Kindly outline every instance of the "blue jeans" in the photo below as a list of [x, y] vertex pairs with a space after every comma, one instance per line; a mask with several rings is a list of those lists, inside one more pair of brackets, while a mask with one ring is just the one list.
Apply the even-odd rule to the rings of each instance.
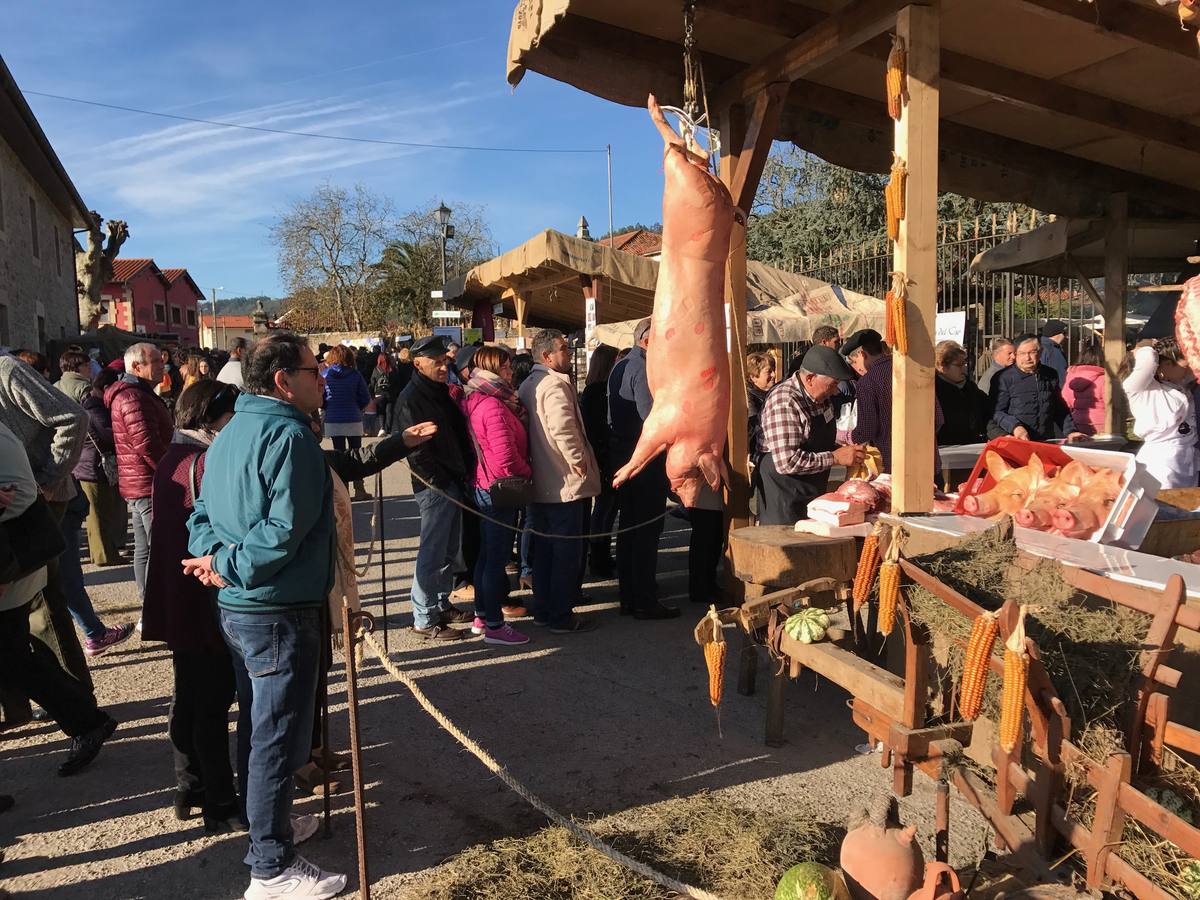
[[128, 504], [132, 517], [134, 541], [133, 567], [139, 598], [144, 601], [146, 577], [150, 547], [151, 523], [151, 497], [129, 499]]
[[250, 832], [250, 848], [244, 860], [251, 867], [252, 878], [269, 879], [283, 872], [295, 856], [290, 815], [293, 799], [293, 773], [309, 760], [322, 641], [320, 607], [285, 612], [237, 613], [223, 609], [219, 612], [225, 640], [231, 652], [239, 700], [238, 739], [238, 777]]
[[[420, 515], [420, 533], [411, 594], [415, 628], [422, 629], [429, 628], [441, 621], [441, 613], [451, 607], [449, 596], [458, 562], [463, 511], [440, 492], [426, 488], [415, 496]], [[444, 489], [444, 493], [461, 502], [465, 499], [460, 487], [452, 486]]]
[[[510, 528], [481, 518], [479, 523], [480, 535], [479, 555], [474, 572], [475, 602], [476, 615], [484, 620], [488, 627], [497, 628], [504, 624], [502, 606], [507, 598], [510, 585], [506, 569], [511, 551], [514, 531]], [[478, 487], [474, 489], [474, 501], [481, 514], [516, 527], [518, 508], [495, 509], [487, 490]]]
[[[588, 543], [578, 538], [560, 539], [533, 535], [533, 572], [534, 618], [554, 625], [570, 619], [579, 596], [581, 584], [581, 571]], [[585, 535], [590, 504], [587, 499], [562, 503], [535, 503], [530, 506], [530, 527], [544, 533], [559, 535]]]
[[81, 528], [87, 517], [90, 506], [86, 497], [76, 483], [77, 491], [76, 496], [66, 504], [63, 520], [60, 525], [66, 546], [59, 558], [59, 575], [61, 587], [70, 614], [87, 639], [98, 640], [105, 635], [105, 627], [96, 614], [84, 584], [80, 555]]
[[523, 578], [531, 579], [533, 574], [532, 553], [532, 534], [527, 530], [530, 526], [530, 508], [526, 507], [519, 510], [517, 524], [522, 530], [517, 537], [519, 575]]

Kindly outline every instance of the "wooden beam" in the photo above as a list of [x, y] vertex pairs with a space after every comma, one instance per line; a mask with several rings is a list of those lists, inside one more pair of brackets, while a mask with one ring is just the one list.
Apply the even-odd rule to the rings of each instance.
[[905, 276], [909, 298], [905, 317], [908, 335], [908, 355], [894, 354], [892, 366], [892, 463], [893, 513], [927, 512], [932, 509], [935, 453], [933, 340], [937, 307], [937, 210], [939, 147], [940, 10], [936, 7], [908, 6], [897, 17], [897, 33], [907, 47], [909, 99], [895, 128], [895, 151], [907, 166], [906, 212], [894, 250], [894, 270]]
[[769, 85], [778, 81], [792, 82], [846, 54], [868, 40], [890, 29], [894, 23], [896, 14], [913, 0], [855, 0], [847, 6], [819, 22], [788, 43], [722, 86], [716, 94], [716, 107], [723, 108], [755, 96]]
[[1124, 0], [1105, 0], [1095, 3], [1082, 3], [1077, 0], [1014, 0], [1016, 5], [1052, 18], [1072, 20], [1093, 26], [1096, 30], [1139, 43], [1144, 46], [1183, 56], [1196, 63], [1197, 58], [1194, 36], [1180, 29], [1173, 18]]
[[[771, 31], [791, 38], [811, 27], [815, 22], [824, 17], [825, 13], [792, 3], [787, 0], [703, 0], [696, 8], [698, 25], [704, 26], [709, 15], [716, 15], [754, 24]], [[723, 27], [725, 22], [716, 22], [713, 27]]]
[[1105, 428], [1107, 433], [1125, 434], [1127, 404], [1116, 373], [1126, 353], [1125, 342], [1125, 296], [1128, 279], [1129, 230], [1128, 225], [1128, 195], [1114, 194], [1109, 205], [1105, 243], [1104, 331], [1104, 356], [1110, 390], [1105, 412]]
[[[744, 364], [746, 316], [746, 226], [735, 221], [732, 230], [726, 273], [725, 294], [729, 326], [729, 366], [731, 397], [726, 446], [727, 462], [730, 479], [725, 492], [725, 527], [727, 536], [732, 530], [750, 525], [750, 497], [748, 435], [746, 425], [748, 415]], [[721, 133], [723, 138], [721, 176], [727, 187], [731, 186], [738, 170], [750, 163], [751, 154], [745, 150], [747, 129], [745, 109], [738, 103], [719, 112]], [[745, 584], [731, 574], [734, 570], [729, 541], [726, 541], [727, 574], [726, 601], [732, 605], [740, 605], [744, 597]], [[750, 190], [757, 187], [756, 179]]]
[[786, 82], [777, 82], [767, 86], [755, 99], [754, 107], [746, 126], [737, 168], [729, 188], [734, 202], [745, 214], [749, 215], [780, 118], [789, 87]]

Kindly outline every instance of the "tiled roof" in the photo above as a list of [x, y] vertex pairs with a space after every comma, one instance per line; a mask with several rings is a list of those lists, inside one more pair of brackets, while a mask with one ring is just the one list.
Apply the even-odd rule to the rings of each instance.
[[[253, 318], [248, 315], [224, 315], [218, 314], [216, 318], [216, 326], [218, 329], [224, 327], [232, 329], [241, 329], [248, 330], [253, 328]], [[207, 327], [211, 327], [212, 319], [211, 314], [205, 321]]]
[[187, 270], [184, 268], [164, 268], [162, 271], [167, 280], [172, 284], [180, 277], [186, 274]]
[[[640, 256], [661, 251], [662, 247], [662, 238], [660, 234], [642, 229], [637, 229], [616, 235], [613, 238], [613, 248]], [[599, 243], [607, 243], [606, 240]]]
[[154, 266], [153, 260], [149, 258], [117, 258], [114, 262], [114, 271], [111, 281], [119, 283], [127, 282], [148, 266]]

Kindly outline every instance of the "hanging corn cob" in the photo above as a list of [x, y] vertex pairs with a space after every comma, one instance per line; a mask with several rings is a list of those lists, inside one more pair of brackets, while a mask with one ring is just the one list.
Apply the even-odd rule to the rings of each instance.
[[894, 340], [891, 344], [892, 348], [902, 355], [908, 355], [908, 338], [906, 316], [907, 288], [907, 281], [904, 273], [896, 272], [893, 275], [893, 289], [887, 293], [890, 299], [890, 309], [894, 332]]
[[1026, 639], [1024, 623], [1026, 608], [1023, 604], [1019, 611], [1017, 623], [1005, 645], [1004, 674], [999, 731], [999, 744], [1004, 752], [1011, 753], [1021, 744], [1024, 716], [1024, 698], [1029, 666], [1029, 657], [1025, 647]]
[[974, 720], [980, 712], [984, 691], [989, 670], [989, 664], [998, 631], [998, 624], [995, 614], [986, 611], [975, 619], [965, 654], [959, 701], [959, 713], [962, 719], [969, 721]]
[[907, 56], [904, 41], [900, 36], [892, 36], [892, 47], [887, 60], [886, 87], [888, 110], [890, 117], [898, 121], [901, 117], [903, 105], [906, 94], [905, 86], [907, 62]]
[[871, 533], [865, 538], [856, 573], [852, 593], [853, 609], [856, 614], [869, 597], [880, 565], [880, 536], [884, 526], [880, 523], [876, 523]]
[[885, 326], [884, 341], [890, 347], [895, 347], [895, 299], [893, 291], [889, 290], [885, 296]]
[[879, 602], [878, 625], [879, 631], [886, 636], [890, 634], [894, 627], [899, 596], [901, 575], [899, 563], [900, 548], [902, 540], [899, 527], [892, 526], [890, 530], [884, 554], [885, 558], [880, 567], [879, 580]]
[[694, 629], [694, 638], [703, 648], [709, 679], [709, 702], [715, 707], [720, 704], [723, 692], [723, 675], [727, 646], [723, 636], [721, 620], [715, 606], [710, 606], [709, 610]]
[[907, 172], [906, 163], [893, 153], [893, 165], [891, 169], [889, 182], [885, 190], [885, 203], [887, 222], [888, 236], [890, 240], [895, 241], [899, 238], [900, 222], [906, 217], [906, 186]]

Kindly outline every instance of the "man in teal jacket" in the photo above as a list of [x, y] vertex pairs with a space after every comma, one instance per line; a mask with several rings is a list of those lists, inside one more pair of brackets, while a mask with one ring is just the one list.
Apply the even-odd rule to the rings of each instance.
[[189, 522], [189, 548], [197, 558], [183, 561], [185, 570], [217, 588], [222, 630], [233, 657], [241, 708], [238, 731], [239, 773], [251, 844], [245, 861], [252, 869], [246, 900], [280, 897], [330, 898], [345, 889], [346, 875], [324, 872], [295, 853], [294, 841], [312, 835], [313, 817], [291, 818], [293, 773], [309, 759], [315, 696], [321, 656], [321, 611], [333, 583], [335, 534], [331, 474], [309, 421], [323, 399], [323, 382], [315, 357], [302, 337], [280, 332], [258, 343], [242, 365], [246, 393], [238, 398], [233, 416], [206, 453], [204, 488]]

